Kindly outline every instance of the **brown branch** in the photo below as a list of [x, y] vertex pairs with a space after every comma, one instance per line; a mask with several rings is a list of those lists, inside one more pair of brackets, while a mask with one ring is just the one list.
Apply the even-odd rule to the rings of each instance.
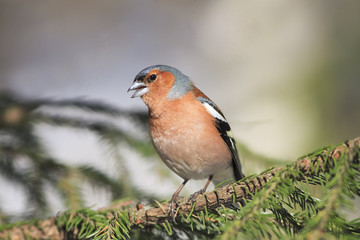
[[[219, 208], [221, 205], [228, 206], [232, 205], [235, 197], [235, 201], [241, 203], [245, 197], [245, 199], [250, 199], [255, 192], [261, 190], [263, 186], [279, 172], [287, 168], [284, 165], [283, 167], [275, 168], [263, 174], [247, 179], [243, 182], [230, 184], [206, 193], [197, 197], [193, 211], [196, 212], [205, 210], [205, 206], [208, 210]], [[353, 153], [355, 148], [356, 149], [360, 148], [360, 136], [339, 146], [330, 151], [326, 149], [311, 158], [307, 156], [298, 160], [290, 166], [291, 168], [298, 169], [307, 177], [317, 175], [321, 172], [327, 172], [342, 155], [342, 153], [349, 155]], [[143, 225], [151, 225], [158, 224], [166, 220], [170, 220], [171, 219], [167, 213], [162, 210], [164, 209], [168, 209], [169, 203], [163, 203], [161, 207], [157, 207], [146, 209], [135, 210], [135, 209], [130, 210], [131, 222], [141, 223]], [[179, 205], [179, 211], [184, 214], [189, 214], [192, 209], [192, 205], [187, 203], [187, 199]], [[353, 159], [355, 162], [355, 156], [351, 156]]]
[[[360, 136], [335, 148], [331, 149], [325, 149], [317, 154], [313, 154], [302, 158], [290, 165], [272, 169], [263, 174], [248, 178], [239, 183], [235, 183], [218, 188], [211, 192], [206, 193], [197, 197], [193, 211], [196, 212], [202, 211], [206, 208], [209, 210], [215, 209], [223, 205], [230, 206], [235, 201], [241, 203], [245, 199], [250, 199], [252, 194], [262, 189], [264, 185], [274, 177], [278, 173], [286, 169], [296, 169], [302, 172], [304, 177], [309, 177], [317, 175], [322, 172], [327, 172], [333, 167], [335, 162], [344, 154], [351, 158], [354, 163], [359, 157], [353, 154], [360, 149]], [[63, 239], [65, 233], [57, 229], [56, 224], [56, 218], [50, 218], [50, 219], [39, 221], [34, 225], [22, 225], [11, 228], [0, 233], [0, 240], [9, 236], [13, 239], [25, 239], [25, 235], [29, 238], [56, 239]], [[167, 212], [169, 203], [158, 203], [156, 207], [143, 206], [139, 205], [135, 208], [130, 208], [126, 210], [130, 216], [130, 221], [132, 225], [152, 226], [171, 219]], [[192, 210], [192, 205], [187, 203], [186, 199], [178, 205], [178, 211], [184, 214], [189, 214]], [[103, 211], [119, 207], [114, 205], [100, 210]], [[113, 217], [109, 213], [108, 218]], [[302, 179], [293, 179], [297, 181]]]
[[29, 239], [52, 239], [57, 240], [64, 239], [64, 234], [57, 228], [56, 221], [54, 217], [39, 221], [34, 224], [29, 224], [17, 226], [11, 228], [0, 232], [0, 239], [22, 240]]

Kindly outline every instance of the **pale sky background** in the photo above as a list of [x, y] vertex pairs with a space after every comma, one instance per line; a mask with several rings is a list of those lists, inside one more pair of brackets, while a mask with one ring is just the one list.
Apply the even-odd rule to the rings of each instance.
[[[358, 1], [288, 1], [284, 0], [266, 1], [241, 1], [237, 0], [211, 1], [200, 0], [172, 1], [159, 0], [147, 1], [97, 1], [93, 0], [59, 1], [0, 0], [0, 89], [10, 89], [22, 96], [31, 97], [48, 97], [56, 99], [79, 98], [100, 100], [124, 109], [147, 109], [140, 99], [131, 99], [127, 90], [138, 72], [149, 65], [166, 64], [177, 68], [190, 77], [198, 87], [220, 106], [231, 125], [236, 138], [254, 151], [270, 157], [287, 160], [294, 160], [301, 155], [326, 145], [335, 144], [360, 135], [360, 99], [359, 95], [360, 83], [360, 5]], [[109, 163], [104, 163], [104, 157], [112, 158], [99, 144], [95, 136], [79, 131], [75, 132], [47, 127], [40, 127], [39, 132], [45, 143], [55, 156], [66, 162], [88, 163], [110, 172], [114, 167]], [[126, 161], [133, 174], [133, 182], [150, 192], [157, 192], [164, 197], [169, 197], [181, 181], [179, 177], [167, 184], [152, 174], [152, 167], [144, 164], [136, 153], [128, 151]], [[10, 212], [22, 211], [25, 197], [0, 177], [0, 187], [7, 189], [8, 194], [0, 196], [0, 204]], [[100, 207], [108, 203], [107, 193], [94, 193], [88, 204]], [[200, 183], [186, 186], [188, 192], [197, 190]], [[55, 204], [54, 212], [62, 208]]]

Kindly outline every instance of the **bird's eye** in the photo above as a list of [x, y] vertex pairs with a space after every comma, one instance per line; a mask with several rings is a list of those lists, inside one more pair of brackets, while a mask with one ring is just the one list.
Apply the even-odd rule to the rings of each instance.
[[155, 80], [156, 80], [157, 76], [156, 74], [153, 74], [149, 76], [149, 82], [151, 82]]

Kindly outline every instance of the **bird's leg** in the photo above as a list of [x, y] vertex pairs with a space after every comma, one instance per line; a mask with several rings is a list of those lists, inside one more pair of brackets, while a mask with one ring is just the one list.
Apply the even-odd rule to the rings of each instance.
[[212, 180], [213, 179], [213, 175], [210, 175], [204, 187], [200, 190], [196, 192], [191, 195], [190, 196], [187, 203], [189, 203], [193, 204], [195, 201], [198, 195], [201, 194], [205, 193], [206, 190], [208, 186]]
[[175, 206], [173, 205], [177, 204], [178, 206], [178, 200], [177, 202], [178, 196], [179, 194], [182, 189], [185, 185], [187, 183], [188, 179], [185, 179], [183, 182], [176, 191], [173, 195], [171, 199], [171, 202], [168, 209], [168, 213], [170, 213], [170, 216], [173, 218], [175, 218], [174, 213], [174, 208]]

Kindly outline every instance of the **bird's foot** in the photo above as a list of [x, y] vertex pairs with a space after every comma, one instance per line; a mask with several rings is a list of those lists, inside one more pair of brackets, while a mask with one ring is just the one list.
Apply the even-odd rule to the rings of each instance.
[[174, 196], [171, 200], [170, 205], [169, 205], [167, 213], [168, 213], [171, 217], [174, 221], [176, 216], [175, 214], [175, 210], [178, 205], [179, 207], [179, 204], [178, 197], [175, 197], [174, 199]]
[[190, 195], [190, 196], [187, 201], [187, 203], [191, 203], [191, 205], [194, 203], [198, 195], [201, 194], [205, 193], [206, 189], [202, 189], [198, 191]]
[[178, 207], [179, 206], [178, 199], [178, 197], [179, 193], [186, 183], [187, 183], [188, 179], [185, 179], [184, 181], [176, 191], [173, 195], [171, 199], [171, 202], [168, 209], [168, 213], [172, 218], [174, 221], [176, 216], [175, 213], [175, 203]]

